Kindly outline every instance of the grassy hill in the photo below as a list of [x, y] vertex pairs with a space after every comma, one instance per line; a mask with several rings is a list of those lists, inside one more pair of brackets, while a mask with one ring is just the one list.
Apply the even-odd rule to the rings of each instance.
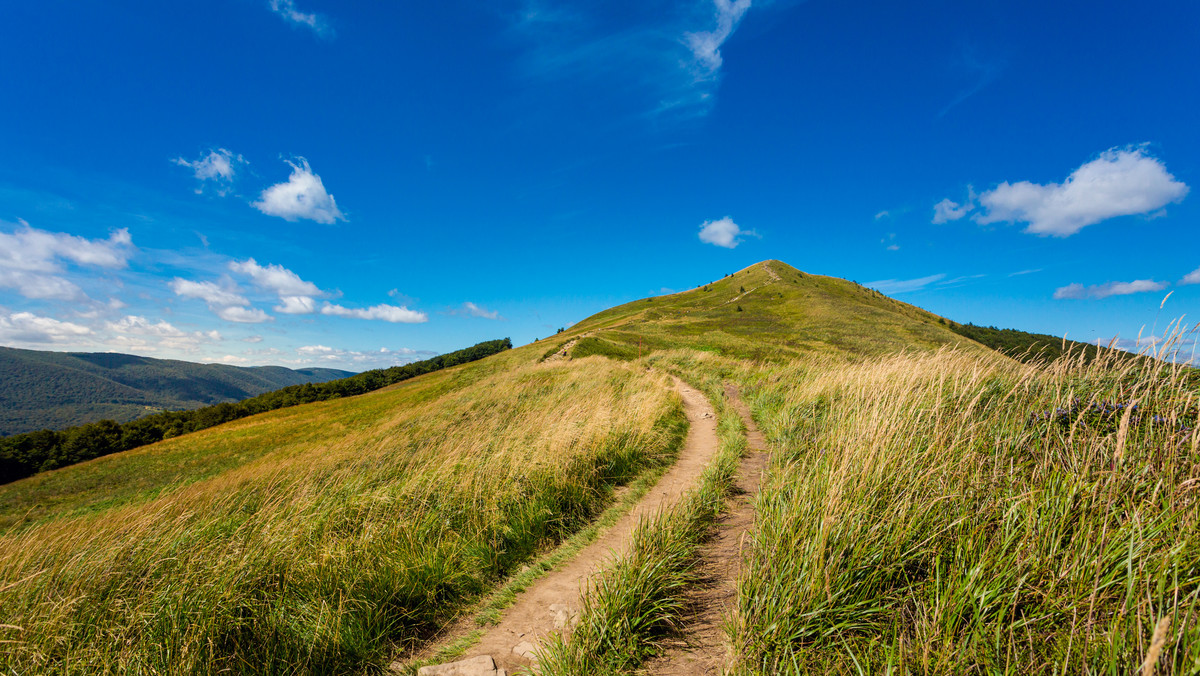
[[320, 368], [292, 369], [277, 366], [245, 367], [156, 359], [116, 353], [70, 353], [27, 350], [0, 347], [0, 436], [42, 429], [60, 429], [104, 419], [126, 422], [159, 410], [179, 410], [238, 400], [291, 385], [326, 382], [351, 375], [348, 371]]
[[[1200, 460], [1195, 429], [1200, 392], [1178, 364], [1097, 356], [1045, 365], [1020, 363], [953, 331], [949, 321], [844, 280], [810, 275], [773, 260], [684, 292], [627, 303], [590, 317], [555, 337], [358, 396], [274, 411], [0, 486], [0, 641], [0, 666], [17, 673], [379, 673], [397, 652], [421, 644], [476, 600], [588, 523], [614, 500], [615, 489], [670, 462], [683, 434], [680, 399], [669, 389], [668, 372], [704, 390], [720, 409], [724, 434], [740, 434], [721, 405], [725, 384], [738, 386], [772, 449], [727, 631], [734, 673], [1133, 673], [1154, 647], [1158, 673], [1194, 673], [1200, 666]], [[662, 578], [663, 558], [638, 550], [600, 590], [606, 599], [655, 599], [653, 607], [596, 603], [565, 644], [592, 673], [633, 673], [681, 623], [690, 548]], [[640, 539], [638, 547], [661, 547], [683, 534], [669, 529]], [[547, 662], [539, 673], [568, 673]]]

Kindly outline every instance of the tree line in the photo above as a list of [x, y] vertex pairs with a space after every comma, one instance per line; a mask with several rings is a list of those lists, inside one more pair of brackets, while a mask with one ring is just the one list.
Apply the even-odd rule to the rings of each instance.
[[113, 453], [120, 452], [260, 413], [296, 405], [362, 394], [427, 373], [484, 358], [511, 348], [511, 340], [507, 338], [479, 343], [471, 347], [410, 364], [368, 371], [334, 381], [289, 386], [237, 402], [223, 403], [192, 410], [162, 412], [122, 424], [109, 419], [56, 431], [44, 430], [0, 438], [0, 484], [11, 482], [44, 471], [70, 465]]

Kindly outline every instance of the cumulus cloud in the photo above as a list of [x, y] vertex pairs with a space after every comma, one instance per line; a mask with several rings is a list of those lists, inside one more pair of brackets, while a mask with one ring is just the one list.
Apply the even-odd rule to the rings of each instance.
[[281, 217], [290, 222], [306, 219], [325, 224], [332, 224], [340, 220], [345, 221], [345, 217], [339, 209], [333, 196], [328, 193], [320, 177], [314, 173], [306, 159], [300, 157], [294, 162], [288, 162], [293, 170], [287, 182], [277, 184], [269, 187], [262, 192], [258, 201], [251, 204], [264, 214]]
[[1167, 283], [1150, 280], [1135, 280], [1130, 282], [1109, 282], [1104, 284], [1085, 286], [1083, 284], [1075, 283], [1056, 289], [1053, 296], [1056, 299], [1101, 299], [1113, 296], [1126, 295], [1147, 292], [1161, 291], [1167, 287]]
[[1161, 161], [1149, 155], [1144, 145], [1109, 149], [1073, 171], [1063, 183], [1038, 184], [1027, 181], [1013, 183], [1005, 182], [962, 205], [947, 199], [935, 205], [934, 224], [960, 219], [972, 210], [979, 209], [972, 218], [976, 223], [985, 224], [997, 222], [1026, 223], [1025, 232], [1046, 236], [1065, 237], [1076, 233], [1085, 227], [1114, 217], [1155, 213], [1170, 204], [1182, 201], [1191, 189], [1168, 172]]
[[703, 242], [726, 248], [733, 249], [743, 241], [742, 236], [758, 236], [754, 230], [743, 230], [729, 217], [727, 216], [721, 219], [713, 221], [706, 221], [700, 225], [699, 239]]
[[280, 304], [274, 308], [277, 312], [288, 314], [310, 314], [316, 312], [316, 302], [313, 297], [323, 294], [322, 290], [312, 283], [302, 279], [295, 273], [279, 265], [273, 264], [262, 266], [251, 258], [244, 261], [234, 261], [229, 264], [229, 268], [232, 272], [248, 276], [257, 287], [270, 291], [278, 295]]
[[493, 320], [503, 320], [504, 318], [499, 315], [498, 311], [490, 310], [479, 306], [472, 302], [468, 301], [463, 303], [461, 307], [450, 311], [450, 314], [482, 318]]
[[223, 148], [211, 149], [208, 153], [195, 160], [190, 161], [180, 157], [171, 161], [176, 164], [191, 169], [198, 185], [194, 192], [201, 195], [206, 187], [210, 187], [219, 195], [226, 195], [231, 191], [233, 183], [240, 166], [249, 163], [240, 155]]
[[303, 27], [310, 29], [319, 37], [331, 39], [334, 35], [334, 31], [326, 19], [321, 15], [314, 13], [300, 11], [296, 8], [294, 0], [269, 0], [269, 6], [272, 11], [291, 25]]
[[64, 277], [67, 264], [106, 269], [123, 269], [133, 252], [132, 239], [127, 229], [114, 230], [107, 239], [89, 239], [65, 233], [50, 232], [30, 227], [25, 221], [19, 221], [20, 227], [12, 233], [0, 233], [0, 288], [14, 289], [24, 297], [36, 299], [81, 300], [87, 297], [78, 285]]
[[156, 351], [160, 348], [179, 350], [192, 350], [205, 343], [214, 343], [223, 340], [218, 330], [188, 332], [180, 329], [164, 320], [155, 322], [143, 316], [129, 315], [115, 321], [108, 322], [105, 327], [117, 335], [108, 344], [145, 351]]
[[427, 313], [411, 310], [404, 306], [397, 306], [385, 304], [381, 304], [366, 308], [347, 308], [339, 305], [326, 302], [321, 309], [321, 314], [336, 316], [372, 320], [380, 320], [395, 323], [422, 323], [428, 321]]
[[866, 283], [865, 286], [875, 289], [885, 294], [891, 294], [911, 292], [922, 290], [930, 285], [942, 280], [947, 276], [943, 273], [937, 274], [914, 279], [904, 280], [893, 279], [879, 280]]
[[1198, 268], [1184, 276], [1179, 282], [1180, 285], [1200, 284], [1200, 268]]
[[196, 282], [175, 277], [169, 284], [173, 292], [180, 297], [203, 300], [218, 317], [227, 321], [242, 323], [260, 323], [273, 319], [260, 309], [248, 307], [251, 302], [235, 288], [226, 288], [211, 282]]
[[50, 344], [66, 342], [89, 336], [93, 333], [92, 329], [82, 325], [33, 314], [29, 312], [18, 312], [9, 314], [0, 314], [0, 342], [7, 344]]

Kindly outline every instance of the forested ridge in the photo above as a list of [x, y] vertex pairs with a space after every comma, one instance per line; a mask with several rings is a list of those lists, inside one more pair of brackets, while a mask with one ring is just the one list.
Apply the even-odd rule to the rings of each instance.
[[478, 343], [471, 347], [410, 364], [368, 371], [328, 382], [293, 385], [236, 402], [226, 402], [192, 410], [166, 411], [121, 424], [113, 420], [103, 420], [58, 431], [42, 430], [0, 439], [0, 483], [6, 483], [48, 470], [127, 450], [248, 416], [285, 407], [366, 393], [426, 373], [477, 360], [513, 347], [509, 338]]
[[76, 353], [0, 348], [0, 436], [45, 429], [61, 429], [107, 419], [122, 423], [162, 410], [192, 409], [223, 402], [236, 401], [291, 385], [332, 380], [353, 375], [349, 371], [321, 368], [291, 369], [279, 366], [244, 367], [159, 359], [116, 353]]

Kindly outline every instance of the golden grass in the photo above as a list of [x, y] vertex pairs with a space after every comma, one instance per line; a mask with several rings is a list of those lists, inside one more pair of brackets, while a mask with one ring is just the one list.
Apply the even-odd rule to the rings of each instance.
[[[896, 355], [854, 365], [822, 359], [759, 372], [753, 399], [757, 419], [778, 452], [758, 502], [758, 520], [743, 576], [731, 634], [742, 673], [1129, 673], [1142, 664], [1156, 664], [1159, 673], [1193, 673], [1200, 665], [1200, 506], [1195, 488], [1200, 474], [1196, 445], [1197, 391], [1188, 369], [1151, 360], [1103, 359], [1090, 365], [1068, 359], [1045, 368], [952, 350]], [[1090, 404], [1139, 402], [1139, 410], [1091, 408]]]
[[[51, 520], [0, 536], [0, 623], [22, 628], [1, 630], [0, 665], [21, 672], [97, 673], [320, 672], [380, 664], [398, 644], [416, 639], [521, 561], [573, 531], [603, 504], [609, 484], [623, 481], [670, 452], [680, 435], [680, 405], [662, 376], [627, 370], [599, 358], [563, 366], [530, 364], [483, 377], [475, 383], [429, 398], [411, 395], [413, 388], [399, 388], [356, 398], [368, 403], [329, 402], [273, 418], [248, 454], [255, 458], [217, 475], [170, 490], [159, 497], [74, 517]], [[272, 448], [271, 438], [289, 439], [288, 419], [309, 428], [327, 425], [327, 431]], [[207, 434], [176, 440], [202, 455]], [[253, 417], [232, 427], [263, 425]]]

